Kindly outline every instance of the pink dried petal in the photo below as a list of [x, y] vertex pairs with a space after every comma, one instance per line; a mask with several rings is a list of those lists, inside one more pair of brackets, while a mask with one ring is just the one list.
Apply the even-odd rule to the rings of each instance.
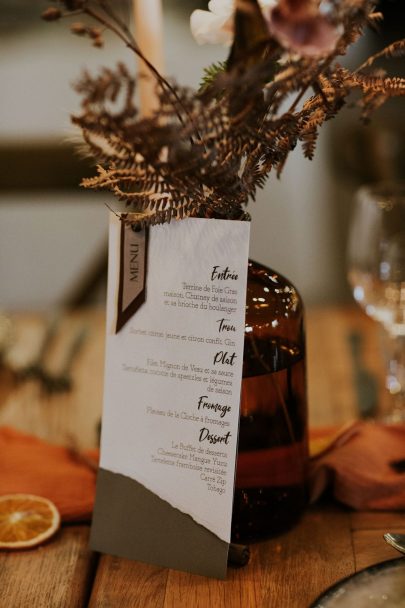
[[319, 13], [317, 7], [312, 0], [284, 0], [270, 12], [269, 21], [269, 32], [284, 48], [301, 55], [315, 57], [328, 54], [334, 50], [340, 34], [338, 29], [324, 16]]

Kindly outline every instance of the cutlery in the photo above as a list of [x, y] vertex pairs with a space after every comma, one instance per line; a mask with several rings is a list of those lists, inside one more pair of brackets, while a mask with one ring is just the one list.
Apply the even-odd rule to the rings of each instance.
[[45, 329], [38, 353], [32, 362], [18, 370], [16, 373], [17, 379], [21, 381], [36, 378], [42, 381], [46, 375], [46, 372], [44, 366], [44, 362], [45, 356], [55, 336], [60, 323], [60, 316], [58, 315], [49, 321]]
[[386, 533], [384, 536], [385, 541], [400, 552], [405, 554], [405, 534], [399, 534]]
[[41, 379], [44, 389], [48, 394], [66, 392], [71, 390], [73, 382], [71, 372], [74, 361], [81, 349], [88, 333], [87, 327], [83, 327], [78, 330], [68, 349], [60, 372], [56, 374], [45, 372]]

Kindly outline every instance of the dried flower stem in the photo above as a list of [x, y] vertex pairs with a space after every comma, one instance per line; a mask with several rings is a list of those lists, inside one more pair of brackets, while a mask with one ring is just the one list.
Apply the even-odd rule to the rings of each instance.
[[[366, 25], [375, 21], [373, 0], [331, 0], [330, 22], [340, 33], [335, 47], [319, 57], [285, 53], [278, 38], [266, 34], [264, 19], [256, 0], [245, 0], [244, 4], [255, 7], [252, 11], [240, 11], [235, 18], [236, 36], [230, 62], [212, 71], [202, 90], [197, 92], [170, 82], [159, 73], [143, 53], [126, 24], [117, 16], [108, 0], [87, 0], [76, 2], [64, 0], [66, 8], [80, 7], [81, 11], [112, 32], [143, 61], [158, 83], [159, 112], [146, 120], [139, 117], [133, 102], [135, 80], [121, 64], [114, 71], [104, 68], [99, 76], [93, 77], [86, 73], [76, 87], [83, 98], [82, 113], [73, 117], [73, 122], [80, 127], [89, 150], [100, 163], [97, 177], [82, 181], [85, 187], [111, 190], [127, 207], [127, 220], [143, 226], [194, 216], [239, 218], [246, 217], [245, 207], [265, 183], [273, 168], [279, 175], [291, 151], [300, 143], [307, 158], [313, 157], [320, 127], [341, 110], [352, 90], [361, 93], [356, 103], [365, 120], [390, 97], [405, 95], [405, 79], [386, 76], [385, 72], [372, 68], [375, 59], [405, 55], [405, 41], [398, 41], [365, 62], [355, 71], [344, 68], [335, 61], [361, 34]], [[311, 88], [314, 94], [304, 101], [305, 95]], [[282, 109], [288, 100], [290, 104], [287, 112]], [[282, 16], [284, 26], [289, 11]], [[290, 0], [280, 0], [284, 5], [291, 4]], [[296, 26], [296, 16], [290, 17]]]

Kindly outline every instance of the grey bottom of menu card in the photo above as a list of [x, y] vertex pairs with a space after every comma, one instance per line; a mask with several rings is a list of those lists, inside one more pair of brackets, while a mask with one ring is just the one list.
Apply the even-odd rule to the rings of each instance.
[[118, 556], [189, 572], [222, 579], [226, 578], [227, 560], [229, 545], [203, 526], [197, 523], [188, 515], [175, 508], [139, 483], [129, 477], [100, 468], [98, 473], [96, 499], [91, 530], [90, 545], [93, 550]]

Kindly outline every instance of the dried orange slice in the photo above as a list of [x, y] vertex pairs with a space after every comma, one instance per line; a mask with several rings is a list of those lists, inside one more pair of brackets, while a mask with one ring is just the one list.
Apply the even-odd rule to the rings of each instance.
[[49, 538], [58, 530], [60, 523], [60, 515], [55, 505], [49, 500], [45, 498], [28, 494], [12, 494], [0, 496], [0, 549], [21, 549], [34, 547], [40, 544]]

